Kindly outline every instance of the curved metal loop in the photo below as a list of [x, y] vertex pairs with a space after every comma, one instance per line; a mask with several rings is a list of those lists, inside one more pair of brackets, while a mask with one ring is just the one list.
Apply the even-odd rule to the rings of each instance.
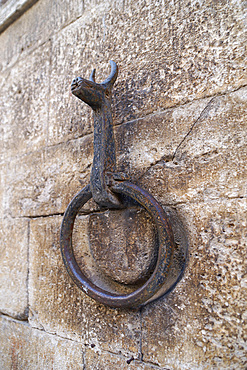
[[164, 284], [167, 279], [169, 271], [171, 267], [174, 250], [174, 240], [172, 230], [167, 216], [163, 209], [155, 199], [147, 192], [138, 186], [126, 181], [114, 184], [113, 188], [114, 192], [127, 195], [138, 202], [142, 206], [146, 209], [153, 218], [157, 229], [159, 244], [158, 255], [155, 269], [149, 279], [139, 288], [135, 291], [129, 294], [123, 295], [114, 294], [107, 291], [94, 284], [80, 269], [76, 261], [73, 250], [72, 241], [73, 227], [76, 216], [80, 209], [92, 196], [91, 190], [89, 185], [82, 189], [71, 201], [64, 215], [62, 223], [60, 240], [61, 242], [61, 250], [64, 263], [70, 276], [80, 289], [92, 298], [106, 305], [113, 307], [138, 307], [151, 301], [168, 292], [171, 288], [171, 284], [168, 284], [164, 292]]
[[[145, 304], [165, 294], [173, 288], [182, 274], [185, 264], [185, 255], [182, 247], [176, 248], [173, 233], [167, 216], [160, 204], [147, 192], [138, 186], [126, 181], [126, 175], [116, 172], [116, 154], [111, 107], [111, 91], [118, 74], [118, 68], [115, 62], [111, 61], [111, 74], [100, 84], [95, 83], [95, 71], [93, 69], [89, 81], [77, 76], [72, 82], [71, 89], [73, 94], [92, 108], [94, 113], [94, 157], [90, 180], [90, 184], [80, 191], [70, 203], [64, 215], [62, 224], [60, 241], [63, 260], [69, 274], [78, 287], [91, 297], [104, 304], [113, 307], [137, 307]], [[158, 255], [155, 267], [151, 275], [143, 285], [131, 293], [126, 294], [112, 293], [102, 288], [89, 279], [78, 266], [73, 252], [72, 237], [74, 222], [80, 208], [92, 197], [101, 208], [118, 208], [122, 205], [117, 193], [127, 195], [136, 201], [148, 211], [153, 218], [157, 229], [159, 242]]]

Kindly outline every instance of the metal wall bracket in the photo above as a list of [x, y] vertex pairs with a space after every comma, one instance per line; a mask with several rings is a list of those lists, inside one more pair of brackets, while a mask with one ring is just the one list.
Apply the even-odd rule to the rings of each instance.
[[[80, 77], [73, 80], [71, 87], [72, 93], [91, 107], [94, 112], [94, 157], [91, 175], [90, 184], [83, 188], [72, 200], [67, 208], [62, 222], [60, 240], [61, 251], [64, 263], [69, 274], [78, 287], [92, 298], [106, 305], [113, 307], [128, 307], [135, 308], [146, 304], [169, 292], [179, 280], [185, 267], [187, 250], [185, 246], [176, 244], [174, 240], [174, 234], [168, 216], [160, 204], [148, 192], [136, 185], [129, 182], [125, 174], [116, 172], [116, 166], [115, 145], [111, 109], [111, 93], [113, 85], [117, 78], [118, 70], [116, 63], [111, 60], [111, 74], [102, 84], [95, 83], [95, 69], [91, 74], [90, 79], [86, 80]], [[152, 217], [156, 225], [159, 246], [156, 264], [151, 275], [144, 283], [131, 293], [123, 294], [111, 289], [107, 290], [89, 278], [80, 268], [74, 255], [72, 243], [72, 236], [75, 219], [81, 207], [91, 198], [102, 208], [119, 208], [123, 207], [120, 194], [130, 197], [145, 209]]]

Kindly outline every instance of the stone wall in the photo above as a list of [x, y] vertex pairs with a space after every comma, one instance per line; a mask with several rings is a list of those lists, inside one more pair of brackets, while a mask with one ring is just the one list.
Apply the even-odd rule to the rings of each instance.
[[[0, 84], [1, 88], [0, 153], [0, 283], [1, 336], [0, 369], [197, 369], [245, 369], [247, 365], [246, 326], [246, 263], [247, 183], [246, 112], [247, 104], [244, 20], [244, 0], [203, 1], [82, 0], [62, 1], [40, 0], [0, 34]], [[70, 279], [62, 262], [59, 246], [59, 232], [63, 213], [71, 199], [89, 180], [93, 156], [93, 130], [91, 109], [70, 94], [70, 82], [77, 76], [88, 77], [93, 66], [97, 68], [97, 81], [102, 81], [108, 75], [110, 58], [119, 64], [119, 75], [113, 94], [113, 111], [117, 148], [118, 168], [128, 174], [132, 181], [150, 192], [169, 212], [176, 211], [185, 228], [189, 242], [189, 258], [184, 277], [170, 294], [138, 310], [111, 309], [97, 303], [80, 291]], [[89, 210], [80, 216], [77, 241], [87, 244], [94, 215]], [[150, 226], [151, 221], [143, 214], [138, 218]], [[144, 257], [142, 253], [133, 266]], [[104, 214], [97, 213], [99, 220]], [[151, 231], [146, 238], [152, 239]]]

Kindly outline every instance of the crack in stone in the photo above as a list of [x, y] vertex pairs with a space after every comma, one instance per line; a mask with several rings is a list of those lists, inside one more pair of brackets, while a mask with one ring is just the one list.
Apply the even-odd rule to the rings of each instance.
[[202, 111], [199, 116], [196, 120], [192, 125], [189, 131], [188, 132], [181, 141], [179, 145], [177, 147], [172, 158], [172, 160], [173, 162], [179, 149], [188, 137], [192, 132], [194, 128], [200, 120], [204, 117], [205, 113], [206, 113], [211, 109], [211, 105], [212, 107], [214, 101], [217, 97], [215, 96], [210, 100], [206, 106]]
[[[234, 196], [230, 197], [225, 197], [208, 199], [204, 201], [196, 200], [184, 201], [180, 201], [172, 203], [163, 203], [162, 202], [163, 206], [171, 207], [175, 207], [180, 205], [193, 204], [203, 204], [207, 202], [211, 202], [220, 200], [221, 199], [224, 201], [235, 200], [239, 199], [239, 200], [243, 199], [247, 199], [247, 197], [245, 196]], [[62, 216], [65, 214], [63, 213], [51, 213], [53, 214], [44, 215], [26, 216], [12, 217], [11, 215], [11, 219], [15, 220], [16, 219], [32, 219], [45, 218], [58, 216]], [[78, 213], [78, 216], [84, 216], [91, 215], [97, 213], [107, 212], [108, 210], [109, 209], [102, 210], [104, 209], [100, 210], [91, 210], [84, 212], [82, 212]], [[0, 218], [0, 220], [8, 219], [10, 217], [2, 217], [4, 218]], [[146, 171], [145, 174], [140, 177], [137, 181], [146, 175]]]
[[[148, 118], [154, 117], [158, 115], [162, 114], [170, 110], [173, 110], [177, 108], [182, 107], [197, 101], [200, 101], [211, 98], [210, 102], [208, 104], [215, 98], [228, 95], [238, 91], [243, 88], [247, 86], [246, 84], [245, 84], [233, 90], [220, 93], [210, 96], [206, 96], [202, 98], [194, 99], [190, 101], [172, 106], [146, 115], [126, 122], [119, 123], [114, 125], [114, 127], [119, 127]], [[50, 149], [57, 148], [62, 145], [66, 145], [74, 141], [91, 136], [93, 136], [93, 132], [90, 131], [85, 134], [82, 134], [77, 137], [73, 138], [50, 145], [43, 147], [34, 151], [31, 151], [24, 153], [17, 157], [15, 156], [9, 157], [7, 161], [1, 161], [0, 164], [9, 163], [16, 159], [21, 159], [25, 157], [25, 156], [29, 156], [38, 153], [42, 153]], [[164, 156], [152, 164], [150, 166], [145, 173], [152, 167], [158, 163], [163, 160]], [[183, 141], [190, 132], [190, 130], [184, 137]], [[191, 129], [196, 123], [200, 117], [199, 117], [192, 126]], [[208, 107], [205, 107], [202, 112], [202, 113]], [[143, 176], [141, 175], [137, 180], [138, 180]], [[176, 152], [179, 147], [174, 151]], [[181, 142], [179, 146], [183, 143]], [[89, 167], [87, 165], [86, 169]]]
[[28, 324], [28, 318], [26, 316], [22, 318], [22, 317], [23, 316], [19, 315], [15, 317], [12, 316], [6, 313], [0, 311], [0, 316], [8, 320], [13, 321], [18, 323], [27, 324]]
[[[175, 150], [174, 155], [173, 153], [172, 162], [175, 158], [178, 150], [180, 148], [183, 143], [191, 133], [198, 122], [203, 118], [204, 114], [210, 110], [213, 103], [218, 97], [229, 95], [238, 91], [241, 89], [246, 87], [247, 85], [244, 85], [230, 92], [215, 94], [208, 103], [205, 108], [203, 108], [199, 116], [192, 125], [188, 132], [181, 141], [180, 143]], [[163, 156], [156, 164], [161, 161], [165, 159], [164, 158]], [[209, 95], [209, 97], [205, 97], [204, 99], [209, 98], [211, 97]], [[197, 100], [196, 99], [192, 101], [192, 102]], [[198, 99], [201, 100], [203, 100], [202, 99]]]
[[[65, 214], [63, 213], [50, 213], [52, 214], [42, 215], [37, 215], [31, 216], [33, 215], [27, 216], [22, 216], [16, 218], [27, 218], [29, 219], [44, 218], [58, 216], [62, 216]], [[11, 217], [14, 219], [15, 219], [15, 217]]]
[[[184, 142], [191, 133], [198, 122], [203, 118], [204, 118], [205, 113], [207, 113], [211, 108], [215, 100], [219, 97], [231, 94], [232, 93], [236, 92], [242, 88], [246, 87], [247, 85], [244, 85], [235, 90], [230, 92], [231, 93], [219, 94], [218, 94], [212, 97], [212, 98], [208, 103], [204, 109], [203, 107], [203, 109], [199, 116], [193, 124], [188, 132], [181, 141], [179, 145], [177, 147], [173, 155], [172, 160], [173, 162], [179, 149]], [[162, 159], [160, 161], [164, 159], [162, 157]]]
[[[53, 333], [46, 330], [44, 329], [38, 328], [31, 326], [28, 320], [21, 320], [2, 313], [0, 313], [0, 317], [1, 316], [6, 320], [8, 320], [20, 325], [24, 325], [28, 327], [31, 330], [40, 332], [48, 335], [53, 336], [59, 339], [66, 340], [71, 342], [76, 343], [82, 346], [86, 344], [84, 343], [79, 341], [62, 335], [57, 333]], [[160, 369], [159, 365], [149, 362], [144, 361], [141, 359], [135, 358], [133, 356], [120, 354], [112, 351], [107, 350], [100, 348], [101, 353], [107, 353], [116, 356], [125, 360], [128, 361], [130, 357], [133, 358], [132, 362], [133, 361], [137, 361], [144, 364], [149, 364], [153, 366], [156, 368]], [[83, 357], [82, 361], [84, 366], [85, 366], [85, 352], [87, 351], [87, 347], [83, 353]]]
[[169, 156], [165, 155], [160, 158], [149, 166], [145, 172], [140, 176], [138, 177], [137, 181], [139, 181], [148, 173], [150, 169], [154, 167], [158, 164], [164, 161], [169, 162], [174, 162], [174, 160], [179, 149], [183, 143], [191, 133], [196, 125], [201, 119], [205, 113], [206, 111], [207, 113], [209, 106], [210, 108], [212, 103], [216, 98], [217, 97], [213, 97], [208, 103], [206, 106], [201, 112], [199, 116], [192, 125], [187, 133], [177, 146], [172, 156]]
[[[219, 97], [228, 95], [236, 92], [243, 88], [245, 88], [247, 85], [243, 85], [234, 90], [230, 92], [223, 93], [219, 93], [214, 95], [207, 104], [205, 108], [203, 108], [199, 116], [192, 125], [187, 133], [177, 146], [175, 150], [173, 155], [165, 155], [160, 158], [149, 166], [145, 171], [144, 173], [139, 176], [136, 180], [136, 181], [140, 181], [150, 170], [150, 169], [154, 167], [158, 164], [164, 161], [167, 162], [172, 162], [176, 165], [175, 160], [174, 162], [178, 150], [187, 138], [191, 133], [198, 122], [203, 118], [204, 114], [210, 110], [215, 100]], [[191, 103], [195, 101], [199, 101], [205, 99], [210, 98], [210, 96], [204, 98], [200, 99], [195, 99], [191, 102], [187, 102], [184, 104], [174, 106], [174, 107], [171, 108], [174, 109], [177, 107], [184, 106]], [[166, 110], [171, 109], [170, 107]]]

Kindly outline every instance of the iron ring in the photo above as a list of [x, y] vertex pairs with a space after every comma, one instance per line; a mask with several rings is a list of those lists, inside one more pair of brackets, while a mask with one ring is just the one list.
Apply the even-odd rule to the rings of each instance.
[[85, 186], [72, 200], [65, 211], [61, 227], [60, 244], [63, 261], [70, 276], [77, 286], [88, 295], [99, 302], [112, 307], [124, 308], [131, 307], [138, 307], [150, 302], [171, 290], [176, 281], [169, 282], [169, 272], [171, 268], [175, 246], [174, 238], [171, 226], [167, 215], [159, 203], [146, 191], [138, 186], [127, 181], [117, 182], [110, 188], [115, 192], [126, 195], [138, 202], [153, 218], [157, 229], [159, 246], [156, 265], [151, 275], [143, 285], [133, 292], [128, 294], [119, 294], [111, 293], [95, 285], [82, 271], [78, 265], [74, 255], [72, 244], [72, 238], [74, 223], [76, 217], [80, 209], [92, 196], [90, 185]]

